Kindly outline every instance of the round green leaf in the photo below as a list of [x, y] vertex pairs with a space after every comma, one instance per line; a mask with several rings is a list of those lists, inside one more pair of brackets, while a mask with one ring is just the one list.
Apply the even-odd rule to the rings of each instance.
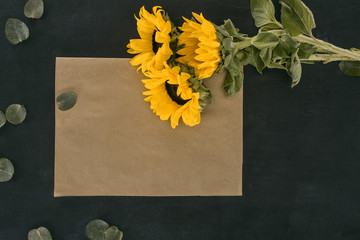
[[105, 234], [105, 240], [122, 240], [123, 236], [123, 233], [120, 231], [119, 230], [116, 226], [112, 226], [109, 228], [108, 229]]
[[349, 76], [360, 76], [360, 62], [344, 61], [343, 61], [339, 63], [339, 67], [342, 73]]
[[29, 37], [29, 30], [26, 24], [23, 22], [17, 19], [13, 18], [9, 18], [6, 23], [5, 28], [5, 33], [6, 37], [11, 44], [15, 45], [25, 40]]
[[14, 169], [13, 165], [9, 159], [5, 158], [0, 158], [0, 182], [5, 182], [9, 181], [12, 177], [14, 173]]
[[29, 232], [28, 235], [28, 240], [52, 240], [52, 237], [48, 229], [44, 227], [39, 227], [38, 229], [34, 229]]
[[90, 221], [87, 225], [85, 231], [87, 237], [91, 240], [105, 240], [106, 234], [107, 229], [108, 231], [109, 225], [105, 221], [98, 219], [97, 219]]
[[56, 98], [56, 101], [58, 105], [58, 107], [61, 111], [65, 111], [70, 109], [76, 104], [77, 100], [77, 96], [75, 93], [71, 92], [67, 92], [63, 93]]
[[0, 129], [3, 125], [4, 127], [5, 122], [6, 124], [6, 119], [5, 115], [1, 110], [0, 113]]
[[24, 15], [29, 18], [34, 18], [38, 19], [42, 17], [44, 10], [44, 5], [43, 0], [30, 0], [25, 4], [24, 9]]
[[22, 123], [25, 120], [26, 116], [26, 110], [24, 106], [19, 104], [13, 104], [9, 106], [6, 111], [6, 117], [7, 121], [15, 125]]

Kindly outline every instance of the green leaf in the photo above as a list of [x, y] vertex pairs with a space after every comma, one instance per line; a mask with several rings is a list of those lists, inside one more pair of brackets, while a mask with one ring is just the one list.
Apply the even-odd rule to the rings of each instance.
[[231, 50], [233, 47], [233, 37], [228, 37], [230, 38], [225, 38], [222, 42], [223, 47], [227, 50]]
[[17, 19], [13, 18], [9, 18], [6, 23], [5, 28], [5, 33], [6, 37], [11, 44], [15, 45], [25, 40], [29, 37], [29, 30], [25, 23]]
[[269, 68], [274, 69], [278, 69], [287, 70], [287, 68], [281, 64], [277, 62], [270, 62], [270, 64], [266, 66]]
[[285, 58], [289, 58], [293, 52], [295, 52], [299, 44], [293, 40], [288, 34], [281, 36], [279, 43], [274, 49], [274, 54], [277, 56]]
[[5, 182], [10, 181], [14, 173], [14, 169], [13, 165], [9, 159], [5, 158], [0, 158], [0, 182]]
[[259, 73], [262, 73], [262, 71], [265, 67], [265, 65], [260, 56], [260, 50], [253, 46], [252, 46], [247, 49], [248, 56], [249, 54], [250, 56], [251, 61], [250, 64], [256, 67], [256, 68]]
[[244, 39], [242, 38], [247, 36], [248, 35], [239, 33], [239, 29], [236, 28], [230, 19], [228, 19], [224, 21], [224, 26], [223, 24], [224, 29], [228, 32], [230, 36], [235, 37], [239, 39]]
[[4, 126], [6, 122], [6, 118], [4, 113], [0, 110], [0, 128]]
[[316, 47], [313, 46], [313, 45], [306, 43], [301, 43], [299, 47], [299, 50], [298, 55], [300, 59], [307, 59], [316, 51]]
[[6, 111], [6, 117], [7, 121], [15, 125], [22, 123], [25, 120], [27, 112], [26, 113], [26, 109], [23, 105], [17, 104], [13, 104], [9, 106], [8, 107]]
[[276, 46], [279, 42], [279, 38], [276, 34], [269, 32], [260, 32], [259, 34], [252, 39], [252, 43], [256, 48], [260, 49], [269, 48], [269, 47], [272, 48], [276, 47]]
[[56, 101], [58, 105], [59, 110], [64, 111], [68, 110], [72, 108], [73, 108], [77, 101], [77, 94], [76, 94], [72, 92], [67, 92], [63, 93], [56, 98]]
[[244, 75], [242, 71], [241, 74], [237, 76], [233, 76], [229, 71], [226, 75], [225, 80], [223, 86], [224, 89], [227, 97], [233, 97], [236, 93], [240, 91], [244, 77]]
[[342, 73], [349, 76], [360, 76], [360, 62], [344, 61], [343, 61], [339, 63], [339, 67]]
[[225, 78], [225, 80], [223, 85], [224, 91], [225, 89], [226, 96], [231, 97], [235, 95], [236, 93], [240, 91], [244, 77], [244, 75], [242, 69], [242, 64], [238, 58], [234, 56], [231, 60], [228, 67], [227, 68], [228, 72]]
[[260, 53], [260, 57], [265, 65], [266, 66], [268, 66], [270, 63], [272, 56], [272, 49], [270, 48], [264, 48], [266, 49], [262, 49]]
[[41, 228], [31, 230], [28, 234], [28, 240], [52, 240], [52, 237], [48, 229], [44, 227], [39, 227]]
[[225, 68], [228, 67], [229, 64], [231, 59], [232, 59], [232, 55], [230, 54], [227, 56], [226, 57], [224, 61], [224, 66]]
[[275, 17], [275, 9], [273, 4], [271, 0], [251, 0], [250, 3], [251, 9], [251, 13], [255, 21], [255, 26], [260, 27], [267, 25], [271, 25], [272, 29], [277, 28], [281, 28], [281, 24], [279, 24]]
[[302, 34], [312, 35], [312, 29], [316, 27], [316, 26], [313, 14], [309, 8], [300, 0], [280, 0], [282, 5], [281, 12], [281, 20], [284, 27], [294, 36]]
[[105, 234], [105, 240], [121, 240], [123, 237], [123, 233], [120, 231], [119, 230], [116, 226], [110, 226], [112, 227], [108, 228]]
[[87, 237], [91, 240], [105, 240], [106, 234], [107, 229], [108, 231], [109, 225], [105, 221], [98, 219], [97, 219], [90, 221], [87, 225], [85, 231]]
[[30, 0], [25, 4], [24, 9], [24, 15], [29, 18], [33, 18], [38, 19], [42, 17], [44, 10], [44, 5], [43, 0]]
[[292, 83], [291, 87], [293, 88], [295, 86], [300, 82], [302, 73], [302, 68], [300, 60], [298, 56], [297, 52], [296, 52], [292, 54], [291, 59], [289, 59], [286, 65], [288, 72], [288, 73], [292, 79]]

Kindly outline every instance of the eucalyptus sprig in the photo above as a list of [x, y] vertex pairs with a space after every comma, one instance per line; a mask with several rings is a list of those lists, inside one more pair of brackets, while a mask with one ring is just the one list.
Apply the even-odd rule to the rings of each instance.
[[312, 31], [316, 26], [313, 14], [309, 8], [300, 0], [280, 0], [281, 6], [281, 22], [275, 18], [275, 8], [271, 0], [251, 0], [251, 13], [259, 30], [257, 35], [252, 37], [239, 33], [239, 30], [235, 28], [231, 20], [226, 20], [222, 26], [216, 26], [217, 31], [217, 35], [221, 44], [220, 50], [222, 55], [222, 60], [218, 69], [219, 72], [227, 68], [228, 72], [223, 86], [227, 96], [231, 97], [240, 90], [244, 76], [243, 70], [243, 66], [249, 64], [255, 67], [260, 74], [266, 68], [274, 68], [286, 70], [292, 79], [292, 87], [296, 86], [300, 81], [302, 73], [302, 63], [311, 64], [317, 62], [323, 62], [324, 64], [335, 61], [340, 61], [339, 68], [345, 74], [351, 76], [360, 76], [360, 50], [355, 48], [349, 49], [344, 49], [314, 37]]

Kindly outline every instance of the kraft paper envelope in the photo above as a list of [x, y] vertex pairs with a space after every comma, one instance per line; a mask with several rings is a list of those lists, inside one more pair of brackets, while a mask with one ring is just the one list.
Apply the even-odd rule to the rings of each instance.
[[169, 121], [162, 121], [150, 109], [149, 103], [144, 101], [142, 93], [145, 89], [141, 80], [144, 76], [129, 64], [129, 59], [81, 58], [56, 58], [56, 83], [55, 92], [56, 96], [67, 91], [72, 91], [78, 94], [77, 104], [69, 111], [60, 111], [55, 104], [56, 111], [55, 134], [55, 185], [54, 196], [61, 196], [219, 196], [242, 195], [242, 158], [243, 148], [242, 111], [243, 107], [242, 92], [233, 98], [227, 99], [222, 88], [224, 74], [206, 80], [206, 84], [211, 89], [215, 99], [201, 115], [201, 123], [193, 127], [185, 126], [180, 119], [179, 127], [172, 129]]

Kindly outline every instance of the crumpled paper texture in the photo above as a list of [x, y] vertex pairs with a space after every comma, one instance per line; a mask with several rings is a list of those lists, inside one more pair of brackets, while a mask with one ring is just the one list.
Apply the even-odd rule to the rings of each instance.
[[142, 93], [145, 89], [141, 80], [145, 77], [129, 64], [129, 59], [93, 58], [56, 58], [55, 97], [66, 91], [72, 91], [78, 94], [77, 104], [69, 111], [60, 111], [55, 104], [55, 197], [66, 196], [223, 196], [242, 195], [243, 115], [243, 96], [242, 92], [233, 98], [226, 98], [222, 86], [224, 75], [219, 75], [206, 80], [206, 84], [211, 89], [215, 99], [201, 115], [202, 119], [199, 125], [190, 128], [181, 122], [176, 129], [172, 129], [169, 121], [162, 121], [150, 110], [149, 103], [145, 102]]

